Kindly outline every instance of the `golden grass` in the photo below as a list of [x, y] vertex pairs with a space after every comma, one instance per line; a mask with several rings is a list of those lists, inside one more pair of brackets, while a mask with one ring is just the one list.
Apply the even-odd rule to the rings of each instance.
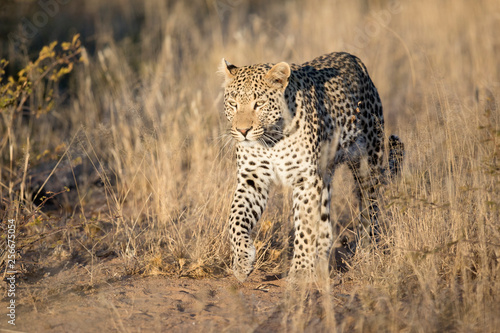
[[[39, 118], [30, 135], [31, 157], [56, 147], [76, 135], [72, 157], [89, 157], [105, 166], [109, 178], [117, 177], [116, 185], [106, 184], [107, 208], [96, 215], [83, 203], [74, 218], [112, 221], [113, 227], [99, 244], [139, 263], [138, 272], [208, 277], [229, 273], [230, 255], [225, 229], [235, 182], [234, 158], [221, 109], [221, 78], [215, 73], [222, 56], [237, 65], [261, 62], [302, 62], [327, 52], [344, 50], [356, 54], [365, 62], [385, 106], [387, 134], [397, 133], [406, 145], [407, 154], [402, 176], [383, 190], [386, 249], [357, 255], [342, 278], [351, 288], [340, 322], [328, 311], [321, 315], [324, 330], [429, 332], [434, 331], [493, 332], [500, 324], [500, 259], [499, 120], [500, 64], [499, 60], [500, 2], [489, 0], [477, 4], [465, 1], [403, 1], [345, 2], [320, 0], [270, 3], [265, 1], [169, 2], [158, 1], [137, 5], [143, 17], [142, 25], [124, 16], [135, 34], [116, 41], [97, 1], [81, 10], [96, 18], [95, 55], [73, 73], [67, 102], [53, 111], [60, 125], [52, 132], [50, 115]], [[271, 272], [285, 272], [291, 209], [286, 191], [276, 190], [256, 233], [259, 260], [256, 265]], [[333, 208], [344, 225], [356, 216], [357, 202], [349, 195], [351, 178], [342, 169], [334, 179]], [[2, 183], [9, 177], [21, 177], [25, 126], [19, 121], [13, 130], [17, 132], [14, 155], [2, 149]], [[291, 300], [285, 308], [284, 326], [298, 331], [308, 328], [312, 310]], [[110, 7], [127, 14], [127, 1], [114, 0]], [[2, 203], [10, 215], [16, 202], [26, 202], [17, 196], [16, 201]], [[9, 176], [6, 171], [12, 161], [20, 171]], [[22, 214], [32, 213], [28, 204]]]

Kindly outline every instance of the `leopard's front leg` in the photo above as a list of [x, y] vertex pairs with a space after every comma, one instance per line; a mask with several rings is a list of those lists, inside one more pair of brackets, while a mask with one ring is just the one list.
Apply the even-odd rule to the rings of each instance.
[[242, 282], [246, 280], [248, 276], [253, 270], [253, 264], [255, 260], [256, 252], [253, 242], [250, 236], [251, 231], [260, 218], [267, 203], [270, 183], [269, 176], [262, 175], [262, 169], [254, 168], [250, 169], [241, 167], [238, 173], [238, 184], [234, 196], [229, 219], [229, 232], [233, 256], [233, 271], [236, 278]]
[[328, 272], [328, 258], [332, 242], [333, 234], [329, 211], [330, 201], [330, 184], [324, 182], [319, 175], [306, 178], [301, 178], [299, 182], [294, 185], [293, 196], [294, 222], [295, 229], [294, 252], [290, 274], [291, 279], [303, 278], [308, 279], [314, 276], [319, 264]]

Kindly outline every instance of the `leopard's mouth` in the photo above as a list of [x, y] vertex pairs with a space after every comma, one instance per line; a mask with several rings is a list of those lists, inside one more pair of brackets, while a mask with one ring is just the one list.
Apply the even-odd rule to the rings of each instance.
[[253, 147], [258, 144], [258, 141], [250, 140], [246, 139], [242, 141], [238, 141], [240, 142], [238, 143], [244, 147]]

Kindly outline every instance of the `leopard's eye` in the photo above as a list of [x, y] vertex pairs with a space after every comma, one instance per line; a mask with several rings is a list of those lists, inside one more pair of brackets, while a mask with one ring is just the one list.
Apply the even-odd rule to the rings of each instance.
[[262, 107], [265, 103], [267, 101], [261, 100], [260, 100], [255, 103], [255, 107]]
[[231, 100], [227, 102], [229, 103], [228, 104], [232, 107], [235, 108], [237, 107], [237, 103], [235, 101]]

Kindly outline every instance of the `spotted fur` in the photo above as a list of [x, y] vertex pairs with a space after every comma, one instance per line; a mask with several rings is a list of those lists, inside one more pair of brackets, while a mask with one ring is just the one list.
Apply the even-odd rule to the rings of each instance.
[[[231, 126], [231, 134], [236, 141], [237, 183], [229, 219], [229, 232], [233, 255], [233, 272], [240, 281], [244, 281], [252, 271], [256, 253], [250, 234], [264, 211], [271, 183], [280, 182], [293, 187], [293, 204], [295, 233], [294, 252], [290, 273], [292, 277], [305, 274], [310, 276], [319, 264], [327, 262], [333, 239], [333, 233], [330, 221], [330, 182], [336, 168], [342, 163], [347, 163], [354, 175], [361, 214], [359, 238], [367, 239], [375, 233], [378, 209], [376, 197], [376, 189], [382, 172], [384, 124], [381, 101], [364, 65], [358, 58], [347, 53], [330, 53], [300, 65], [281, 63], [237, 67], [224, 60], [221, 66], [225, 76], [224, 109]], [[395, 136], [390, 136], [394, 156], [403, 156], [396, 149], [403, 149], [401, 141]], [[390, 169], [397, 172], [399, 159], [390, 162]]]

